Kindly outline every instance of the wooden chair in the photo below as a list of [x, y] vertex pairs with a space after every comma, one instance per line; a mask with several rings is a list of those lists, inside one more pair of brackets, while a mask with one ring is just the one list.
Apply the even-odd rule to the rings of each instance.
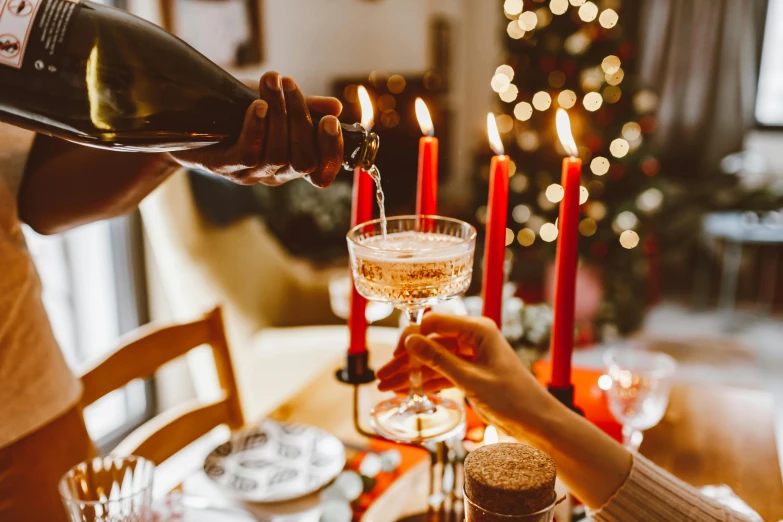
[[225, 424], [233, 430], [243, 426], [244, 420], [228, 346], [225, 335], [221, 311], [219, 306], [194, 322], [163, 327], [149, 325], [135, 330], [120, 348], [82, 374], [81, 378], [84, 388], [81, 405], [85, 407], [111, 392], [124, 386], [135, 379], [150, 377], [163, 365], [204, 344], [210, 345], [215, 359], [219, 381], [222, 391], [221, 397], [210, 403], [195, 400], [161, 413], [138, 428], [122, 441], [112, 453], [119, 455], [134, 455], [141, 456], [159, 464], [216, 427]]

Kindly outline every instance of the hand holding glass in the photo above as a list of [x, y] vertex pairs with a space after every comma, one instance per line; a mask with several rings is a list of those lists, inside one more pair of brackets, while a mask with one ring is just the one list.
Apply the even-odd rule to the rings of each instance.
[[[389, 303], [407, 313], [410, 323], [419, 325], [426, 308], [451, 298], [462, 295], [468, 288], [471, 281], [476, 232], [472, 225], [458, 220], [434, 216], [399, 216], [388, 219], [385, 237], [379, 219], [355, 226], [347, 235], [352, 270], [357, 291], [369, 300]], [[428, 396], [424, 393], [420, 368], [413, 366], [410, 375], [410, 391], [407, 397], [396, 397], [378, 404], [371, 412], [371, 424], [379, 434], [391, 440], [406, 442], [439, 441], [450, 437], [464, 426], [464, 410], [460, 404], [438, 396]]]

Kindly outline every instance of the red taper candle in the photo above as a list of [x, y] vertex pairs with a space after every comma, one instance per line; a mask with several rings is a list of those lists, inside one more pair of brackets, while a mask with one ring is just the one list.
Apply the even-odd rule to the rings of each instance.
[[438, 139], [434, 137], [434, 126], [428, 109], [422, 98], [417, 98], [415, 102], [415, 111], [421, 130], [424, 135], [419, 142], [418, 171], [416, 208], [416, 215], [437, 215], [438, 169]]
[[563, 389], [571, 387], [571, 367], [574, 338], [575, 296], [578, 255], [578, 231], [580, 208], [580, 184], [582, 161], [577, 157], [578, 151], [571, 132], [570, 123], [567, 112], [561, 108], [557, 110], [557, 128], [561, 143], [569, 156], [563, 160], [561, 184], [564, 190], [564, 195], [561, 201], [558, 222], [558, 239], [555, 266], [556, 277], [553, 309], [553, 319], [551, 345], [552, 371], [550, 387]]
[[[352, 201], [351, 227], [368, 221], [373, 220], [374, 183], [369, 174], [361, 169], [355, 169], [353, 186]], [[362, 354], [367, 352], [367, 345], [366, 340], [368, 323], [366, 317], [367, 300], [359, 294], [352, 280], [352, 288], [350, 312], [348, 320], [350, 339], [348, 353], [350, 355]], [[373, 124], [373, 109], [371, 101], [365, 88], [360, 85], [358, 92], [361, 105], [363, 127], [369, 131]]]
[[504, 154], [503, 146], [499, 136], [494, 115], [490, 113], [488, 117], [488, 133], [491, 147], [496, 154], [491, 160], [484, 260], [482, 289], [483, 293], [483, 315], [491, 319], [500, 327], [502, 323], [502, 310], [506, 230], [508, 202], [509, 172], [510, 158]]

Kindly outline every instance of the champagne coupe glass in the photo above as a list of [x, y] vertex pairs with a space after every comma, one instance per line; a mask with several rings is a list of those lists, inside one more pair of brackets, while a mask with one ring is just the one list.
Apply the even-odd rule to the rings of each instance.
[[607, 392], [609, 407], [613, 415], [623, 426], [624, 446], [633, 451], [637, 451], [643, 439], [643, 431], [652, 428], [660, 422], [664, 415], [668, 405], [670, 390], [671, 378], [677, 367], [676, 361], [667, 354], [635, 348], [628, 347], [610, 349], [604, 355], [604, 362], [612, 382], [611, 388]]
[[[389, 303], [406, 313], [411, 324], [420, 325], [425, 309], [448, 299], [460, 296], [467, 290], [471, 282], [476, 236], [476, 230], [469, 224], [459, 220], [435, 216], [399, 216], [388, 218], [386, 235], [379, 219], [356, 225], [347, 235], [351, 266], [357, 291], [369, 300]], [[371, 423], [376, 432], [390, 440], [413, 443], [442, 441], [453, 435], [464, 427], [464, 410], [461, 404], [442, 397], [425, 395], [423, 388], [421, 368], [411, 360], [410, 391], [406, 397], [399, 396], [379, 403], [370, 413]]]

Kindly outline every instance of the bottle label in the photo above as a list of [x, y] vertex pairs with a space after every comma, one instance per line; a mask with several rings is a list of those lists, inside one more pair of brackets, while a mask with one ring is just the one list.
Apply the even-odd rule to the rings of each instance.
[[72, 19], [81, 5], [78, 0], [0, 0], [0, 65], [21, 69], [26, 60], [32, 60], [32, 66], [39, 71], [57, 72], [60, 62], [60, 47], [64, 43]]

